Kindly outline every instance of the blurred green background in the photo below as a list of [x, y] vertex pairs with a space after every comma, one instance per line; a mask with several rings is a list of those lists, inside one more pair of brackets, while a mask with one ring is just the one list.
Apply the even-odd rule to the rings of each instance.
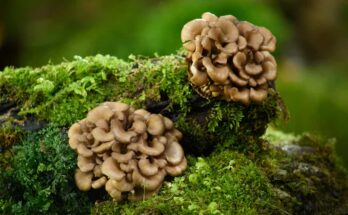
[[255, 24], [267, 27], [275, 34], [278, 40], [276, 55], [278, 62], [279, 77], [276, 85], [289, 109], [291, 118], [288, 123], [280, 123], [280, 127], [287, 131], [298, 133], [305, 131], [315, 132], [324, 136], [337, 138], [337, 151], [348, 168], [348, 27], [348, 2], [344, 0], [199, 0], [165, 0], [130, 0], [126, 1], [104, 0], [0, 0], [0, 71], [6, 66], [40, 66], [49, 62], [58, 63], [65, 59], [71, 59], [75, 55], [85, 56], [99, 53], [114, 55], [125, 59], [130, 54], [152, 55], [157, 53], [162, 55], [172, 53], [181, 47], [180, 32], [183, 25], [189, 20], [200, 17], [203, 12], [209, 11], [219, 15], [232, 14], [241, 20], [247, 20]]

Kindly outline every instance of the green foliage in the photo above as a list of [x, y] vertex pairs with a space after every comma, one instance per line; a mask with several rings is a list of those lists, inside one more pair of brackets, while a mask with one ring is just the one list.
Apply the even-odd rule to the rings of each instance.
[[[178, 104], [183, 113], [187, 111], [187, 101], [192, 93], [190, 88], [186, 83], [186, 71], [184, 68], [184, 59], [179, 56], [171, 56], [159, 57], [151, 59], [147, 58], [143, 59], [132, 57], [129, 63], [114, 57], [97, 55], [98, 56], [85, 58], [75, 57], [74, 61], [64, 63], [57, 65], [48, 65], [41, 68], [34, 69], [29, 67], [16, 69], [8, 67], [0, 74], [0, 89], [5, 93], [1, 94], [0, 100], [9, 99], [21, 103], [22, 106], [20, 114], [24, 115], [29, 114], [33, 114], [39, 118], [61, 125], [68, 125], [84, 117], [87, 111], [96, 106], [97, 104], [107, 100], [121, 100], [132, 104], [137, 107], [142, 107], [145, 100], [159, 100], [161, 92], [166, 93], [171, 103], [169, 109]], [[133, 64], [137, 66], [132, 68]]]
[[192, 214], [265, 214], [274, 213], [279, 214], [282, 209], [278, 201], [272, 193], [271, 185], [266, 177], [254, 163], [243, 155], [233, 151], [224, 151], [226, 152], [215, 153], [208, 157], [204, 158], [189, 158], [189, 167], [184, 176], [176, 177], [171, 182], [165, 182], [159, 194], [147, 200], [135, 203], [123, 203], [103, 202], [96, 205], [91, 214]]
[[76, 156], [67, 144], [67, 135], [58, 128], [50, 127], [39, 132], [30, 134], [25, 139], [20, 145], [16, 145], [13, 149], [14, 155], [11, 162], [11, 169], [4, 172], [0, 171], [0, 188], [2, 192], [0, 194], [0, 214], [86, 214], [90, 206], [87, 196], [79, 191], [75, 188], [73, 176], [76, 164]]
[[22, 138], [24, 131], [21, 129], [17, 127], [14, 127], [11, 122], [6, 122], [1, 124], [0, 125], [0, 152], [2, 151], [10, 148]]
[[221, 131], [222, 130], [228, 133], [231, 132], [235, 132], [238, 130], [240, 122], [241, 122], [244, 116], [243, 111], [243, 106], [239, 104], [234, 103], [220, 102], [215, 102], [214, 107], [211, 109], [209, 118], [208, 131], [213, 132], [215, 132], [217, 128], [222, 127]]

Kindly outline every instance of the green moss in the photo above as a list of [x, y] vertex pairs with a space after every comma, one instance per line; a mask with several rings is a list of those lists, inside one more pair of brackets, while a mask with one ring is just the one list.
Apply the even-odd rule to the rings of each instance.
[[[286, 110], [280, 97], [276, 91], [270, 88], [268, 97], [263, 103], [246, 106], [240, 104], [214, 100], [207, 100], [198, 96], [189, 85], [187, 79], [187, 66], [181, 53], [174, 55], [150, 58], [130, 56], [128, 62], [110, 56], [76, 57], [73, 61], [55, 65], [48, 65], [41, 68], [8, 68], [0, 74], [0, 101], [15, 102], [21, 109], [20, 114], [45, 120], [51, 123], [50, 127], [38, 132], [32, 132], [22, 141], [17, 130], [12, 127], [11, 117], [5, 118], [7, 126], [0, 128], [1, 147], [6, 148], [0, 155], [2, 166], [6, 166], [0, 173], [0, 190], [5, 190], [0, 195], [0, 213], [47, 213], [51, 214], [68, 213], [79, 213], [86, 214], [92, 208], [94, 214], [282, 214], [297, 214], [303, 212], [328, 214], [333, 207], [342, 212], [347, 211], [348, 193], [347, 177], [336, 161], [332, 142], [314, 138], [310, 135], [294, 136], [271, 130], [263, 136], [268, 124], [275, 121], [282, 113], [286, 117]], [[182, 177], [168, 178], [159, 194], [145, 201], [134, 203], [118, 203], [110, 201], [102, 201], [107, 193], [79, 192], [73, 182], [73, 172], [76, 167], [76, 158], [74, 152], [69, 149], [65, 130], [60, 129], [85, 117], [87, 112], [98, 104], [107, 100], [112, 101], [122, 101], [132, 105], [136, 108], [145, 108], [154, 113], [160, 113], [172, 119], [185, 136], [181, 142], [189, 159], [189, 168]], [[97, 198], [99, 203], [93, 206]]]
[[208, 157], [189, 158], [189, 167], [184, 176], [176, 177], [169, 182], [165, 182], [159, 194], [150, 199], [135, 203], [116, 203], [108, 201], [97, 204], [91, 214], [193, 214], [264, 214], [275, 213], [279, 214], [283, 210], [277, 199], [272, 193], [272, 186], [267, 178], [254, 163], [243, 155], [233, 151], [224, 151], [226, 152], [215, 153]]
[[76, 156], [66, 143], [68, 136], [59, 129], [54, 127], [50, 127], [39, 132], [30, 134], [24, 139], [22, 143], [13, 147], [13, 156], [10, 161], [10, 167], [5, 171], [0, 171], [0, 214], [28, 214], [32, 213], [37, 214], [86, 214], [90, 204], [86, 194], [79, 192], [74, 184], [73, 178], [76, 162]]
[[11, 160], [13, 155], [12, 148], [15, 144], [20, 142], [25, 133], [22, 129], [13, 126], [11, 122], [6, 122], [2, 124], [0, 124], [0, 171], [5, 171], [9, 169]]
[[130, 56], [128, 62], [109, 56], [99, 55], [85, 58], [75, 57], [75, 60], [57, 65], [48, 65], [37, 69], [27, 68], [6, 68], [0, 75], [0, 88], [5, 93], [0, 96], [0, 101], [7, 99], [14, 101], [21, 106], [20, 114], [25, 115], [31, 114], [39, 118], [59, 125], [68, 126], [85, 117], [87, 112], [99, 103], [109, 100], [114, 101], [122, 101], [132, 105], [137, 108], [146, 108], [153, 112], [162, 114], [174, 120], [178, 128], [183, 132], [186, 137], [183, 144], [188, 153], [194, 152], [198, 154], [208, 154], [218, 145], [223, 142], [227, 133], [230, 137], [241, 136], [260, 136], [264, 131], [268, 123], [278, 116], [279, 96], [272, 89], [268, 99], [261, 104], [254, 104], [247, 107], [237, 103], [202, 99], [196, 94], [187, 81], [187, 66], [183, 54], [179, 52], [178, 55], [158, 56], [151, 58]]
[[18, 127], [14, 127], [11, 122], [6, 122], [2, 124], [0, 124], [0, 152], [3, 151], [12, 147], [12, 145], [19, 141], [22, 137], [24, 133], [24, 131]]
[[334, 207], [336, 214], [345, 214], [348, 210], [348, 185], [347, 174], [334, 152], [334, 139], [329, 139], [321, 138], [317, 136], [307, 134], [299, 135], [286, 134], [271, 129], [263, 136], [269, 141], [271, 149], [268, 154], [261, 157], [258, 162], [269, 177], [273, 186], [290, 196], [282, 200], [283, 204], [292, 209], [292, 213], [298, 214], [300, 213], [331, 214]]

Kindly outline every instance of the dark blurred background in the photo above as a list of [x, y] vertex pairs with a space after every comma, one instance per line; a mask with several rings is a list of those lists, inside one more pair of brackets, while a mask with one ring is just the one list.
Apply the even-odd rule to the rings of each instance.
[[209, 11], [219, 15], [232, 14], [241, 20], [247, 20], [255, 24], [267, 27], [275, 34], [278, 40], [276, 55], [279, 65], [279, 75], [277, 86], [289, 109], [291, 116], [289, 123], [281, 123], [280, 127], [287, 131], [298, 133], [305, 131], [315, 132], [325, 136], [337, 138], [337, 151], [348, 168], [348, 27], [348, 1], [344, 0], [192, 0], [131, 0], [125, 1], [101, 0], [0, 0], [0, 71], [6, 66], [40, 66], [49, 62], [58, 63], [64, 59], [71, 59], [75, 55], [109, 54], [126, 59], [129, 54], [151, 55], [157, 53], [162, 55], [172, 53], [181, 47], [180, 32], [183, 25], [189, 20], [200, 17], [203, 12]]

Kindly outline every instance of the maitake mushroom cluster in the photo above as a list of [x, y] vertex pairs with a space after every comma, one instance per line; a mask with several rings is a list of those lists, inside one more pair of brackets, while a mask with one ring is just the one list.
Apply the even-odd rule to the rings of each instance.
[[77, 169], [75, 175], [75, 181], [79, 189], [83, 191], [104, 187], [111, 197], [117, 201], [127, 198], [132, 201], [143, 199], [148, 197], [158, 192], [166, 175], [176, 176], [181, 174], [187, 168], [187, 162], [182, 147], [178, 142], [182, 137], [181, 132], [177, 130], [171, 120], [159, 114], [152, 114], [143, 109], [136, 110], [126, 104], [115, 102], [105, 102], [88, 113], [87, 117], [79, 122], [72, 125], [68, 133], [70, 147], [78, 153]]
[[276, 68], [277, 64], [274, 58], [271, 54], [275, 49], [276, 39], [268, 29], [256, 26], [248, 22], [238, 21], [234, 16], [228, 15], [219, 17], [209, 12], [203, 14], [201, 19], [196, 19], [191, 21], [184, 25], [181, 34], [181, 38], [185, 49], [189, 52], [188, 56], [189, 64], [189, 80], [199, 94], [207, 98], [216, 97], [231, 101], [240, 102], [247, 105], [251, 102], [261, 102], [267, 97], [268, 91], [268, 81], [272, 81], [276, 79], [277, 72]]

